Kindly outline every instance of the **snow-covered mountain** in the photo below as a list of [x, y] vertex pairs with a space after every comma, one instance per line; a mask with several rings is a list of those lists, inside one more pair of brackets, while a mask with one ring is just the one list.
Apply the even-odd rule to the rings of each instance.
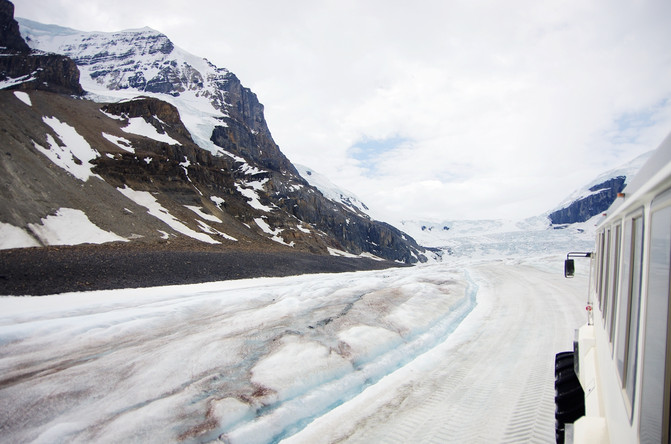
[[553, 210], [548, 213], [548, 218], [554, 226], [584, 222], [606, 211], [615, 200], [618, 193], [622, 191], [631, 178], [637, 173], [654, 151], [650, 151], [614, 169], [603, 173], [589, 183], [573, 192]]
[[344, 189], [333, 183], [330, 179], [323, 175], [304, 165], [295, 164], [299, 174], [313, 186], [320, 190], [323, 195], [329, 199], [342, 204], [354, 212], [357, 212], [363, 215], [368, 215], [369, 208], [352, 192]]
[[[81, 31], [19, 19], [21, 35], [10, 37], [19, 42], [22, 36], [33, 50], [11, 48], [5, 41], [0, 63], [1, 139], [6, 155], [0, 169], [9, 191], [0, 195], [0, 248], [120, 241], [147, 245], [183, 243], [206, 246], [261, 249], [283, 248], [319, 254], [374, 256], [407, 263], [426, 260], [425, 251], [414, 240], [390, 225], [372, 220], [360, 210], [358, 202], [328, 198], [302, 177], [273, 140], [259, 100], [233, 73], [175, 47], [167, 36], [148, 28], [109, 33]], [[13, 18], [8, 14], [2, 29], [17, 29]]]
[[[174, 46], [167, 36], [150, 28], [112, 32], [84, 32], [53, 25], [45, 25], [18, 17], [21, 33], [31, 47], [50, 53], [63, 54], [74, 60], [81, 73], [80, 81], [89, 98], [99, 102], [114, 101], [134, 98], [140, 94], [157, 98], [172, 104], [178, 108], [183, 122], [198, 146], [218, 155], [232, 154], [212, 141], [215, 128], [239, 119], [252, 134], [272, 140], [263, 115], [263, 108], [255, 94], [243, 86], [237, 77], [227, 69], [214, 66], [207, 59], [195, 56]], [[265, 143], [263, 148], [267, 150], [266, 160], [272, 155], [284, 157], [274, 143]], [[261, 157], [260, 150], [253, 146], [247, 148], [250, 154]], [[281, 166], [291, 169], [288, 160]]]

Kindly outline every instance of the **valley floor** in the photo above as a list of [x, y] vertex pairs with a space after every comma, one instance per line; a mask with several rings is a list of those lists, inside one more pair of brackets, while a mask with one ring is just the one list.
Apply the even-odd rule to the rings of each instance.
[[120, 442], [124, 441], [264, 443], [407, 442], [554, 442], [553, 354], [571, 348], [573, 330], [583, 323], [587, 278], [563, 279], [561, 256], [523, 263], [508, 261], [469, 262], [351, 273], [243, 280], [183, 286], [64, 294], [40, 298], [1, 297], [0, 306], [0, 435], [9, 442]]
[[42, 248], [27, 248], [0, 250], [0, 295], [43, 295], [67, 292], [188, 284], [247, 278], [289, 276], [310, 273], [324, 273], [382, 269], [401, 265], [390, 261], [378, 261], [366, 258], [352, 258], [313, 254], [291, 251], [287, 249], [235, 249], [179, 247], [132, 245], [108, 243], [101, 245], [56, 246]]

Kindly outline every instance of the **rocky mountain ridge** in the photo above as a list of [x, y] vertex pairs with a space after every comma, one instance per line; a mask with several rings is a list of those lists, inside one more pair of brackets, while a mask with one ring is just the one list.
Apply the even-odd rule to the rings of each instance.
[[624, 189], [627, 178], [626, 176], [617, 176], [595, 185], [588, 188], [589, 194], [583, 197], [578, 198], [565, 207], [550, 213], [548, 217], [553, 225], [571, 224], [575, 223], [584, 222], [597, 215], [606, 211], [612, 204], [615, 200], [618, 194]]
[[618, 194], [624, 189], [628, 182], [632, 179], [652, 153], [652, 150], [614, 169], [602, 173], [591, 182], [576, 190], [553, 210], [547, 213], [547, 217], [555, 229], [563, 226], [585, 222], [607, 211], [616, 199]]
[[[30, 53], [7, 49], [6, 65], [0, 68], [2, 75], [0, 140], [4, 150], [1, 168], [4, 179], [0, 215], [0, 231], [33, 239], [33, 245], [51, 245], [63, 242], [57, 227], [83, 220], [86, 227], [115, 235], [114, 239], [133, 243], [182, 245], [208, 249], [217, 248], [282, 249], [326, 255], [366, 255], [407, 263], [426, 260], [425, 250], [411, 238], [390, 225], [372, 219], [326, 197], [302, 177], [273, 141], [257, 97], [230, 72], [178, 49], [162, 34], [146, 29], [116, 33], [87, 33], [20, 20], [20, 30], [33, 49]], [[76, 76], [61, 72], [62, 85], [32, 80], [33, 66], [18, 72], [5, 68], [25, 57], [53, 57], [65, 63], [73, 63], [82, 83], [66, 88]]]

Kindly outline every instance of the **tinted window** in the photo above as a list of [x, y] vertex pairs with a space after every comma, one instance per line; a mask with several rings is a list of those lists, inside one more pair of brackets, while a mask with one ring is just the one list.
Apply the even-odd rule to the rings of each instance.
[[622, 267], [621, 284], [620, 283], [621, 293], [618, 305], [618, 313], [616, 347], [616, 362], [623, 388], [625, 380], [624, 366], [627, 341], [629, 333], [628, 328], [629, 322], [631, 293], [632, 257], [632, 244], [633, 240], [632, 231], [633, 220], [627, 220], [624, 225], [623, 242]]
[[647, 289], [647, 300], [644, 349], [642, 373], [641, 438], [642, 442], [659, 443], [664, 435], [665, 392], [669, 388], [665, 386], [666, 352], [669, 288], [669, 274], [671, 262], [671, 206], [653, 213], [651, 220], [650, 257], [648, 282]]
[[609, 229], [605, 234], [604, 247], [604, 252], [603, 257], [601, 261], [602, 265], [602, 273], [601, 280], [602, 284], [601, 291], [601, 309], [604, 322], [606, 318], [606, 314], [608, 310], [608, 294], [609, 290], [608, 286], [609, 280], [609, 266], [611, 243], [611, 233]]
[[612, 243], [610, 252], [608, 296], [608, 302], [607, 302], [609, 313], [607, 317], [606, 328], [609, 334], [609, 339], [613, 342], [614, 324], [614, 319], [616, 314], [619, 283], [619, 257], [620, 251], [621, 229], [620, 225], [618, 225], [613, 228], [611, 239]]
[[599, 306], [601, 308], [602, 294], [602, 290], [603, 284], [602, 280], [604, 256], [605, 256], [604, 245], [604, 232], [598, 234], [597, 255], [597, 261], [598, 263], [597, 268], [596, 289]]
[[628, 340], [626, 358], [626, 380], [625, 385], [626, 391], [633, 404], [637, 361], [639, 320], [640, 312], [641, 282], [642, 270], [643, 240], [643, 219], [641, 217], [633, 219], [633, 243], [632, 247], [633, 253], [631, 257], [632, 264], [631, 269], [632, 270], [630, 288], [631, 294], [629, 316]]

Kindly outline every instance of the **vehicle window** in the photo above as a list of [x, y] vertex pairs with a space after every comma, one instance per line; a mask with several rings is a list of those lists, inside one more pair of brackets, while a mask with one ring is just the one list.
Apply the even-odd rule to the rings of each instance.
[[603, 257], [602, 264], [603, 271], [602, 272], [602, 292], [601, 306], [602, 316], [605, 322], [608, 309], [609, 279], [609, 272], [610, 268], [609, 266], [611, 251], [611, 232], [609, 228], [605, 234], [605, 238], [604, 243], [605, 253]]
[[621, 227], [618, 223], [613, 229], [611, 250], [609, 266], [609, 288], [607, 305], [609, 312], [606, 318], [606, 327], [611, 343], [613, 342], [614, 324], [614, 320], [616, 315], [618, 291], [619, 287], [619, 262], [621, 235]]
[[628, 329], [629, 321], [628, 317], [630, 313], [631, 290], [632, 260], [632, 254], [633, 250], [632, 245], [633, 240], [632, 231], [633, 219], [627, 219], [624, 226], [623, 239], [622, 270], [621, 281], [620, 285], [621, 291], [621, 295], [618, 303], [618, 307], [616, 347], [616, 364], [623, 388], [625, 384], [625, 364], [624, 366], [627, 340], [629, 333]]
[[599, 235], [597, 245], [597, 262], [598, 262], [596, 278], [596, 295], [599, 302], [599, 307], [601, 307], [601, 301], [604, 299], [600, 296], [602, 295], [603, 283], [602, 279], [603, 271], [603, 263], [605, 259], [604, 242], [604, 234], [602, 231]]
[[647, 290], [647, 301], [645, 331], [645, 339], [642, 371], [641, 424], [641, 442], [662, 442], [663, 437], [668, 437], [668, 402], [665, 395], [669, 389], [666, 383], [666, 345], [668, 333], [669, 276], [671, 265], [671, 206], [654, 212], [651, 218], [650, 255], [649, 271]]
[[631, 294], [628, 325], [627, 348], [625, 357], [626, 363], [626, 376], [625, 389], [633, 405], [637, 362], [639, 327], [641, 288], [643, 245], [643, 229], [644, 225], [642, 217], [633, 218], [632, 225], [633, 237], [632, 254], [631, 259], [632, 263], [631, 282], [629, 286]]

